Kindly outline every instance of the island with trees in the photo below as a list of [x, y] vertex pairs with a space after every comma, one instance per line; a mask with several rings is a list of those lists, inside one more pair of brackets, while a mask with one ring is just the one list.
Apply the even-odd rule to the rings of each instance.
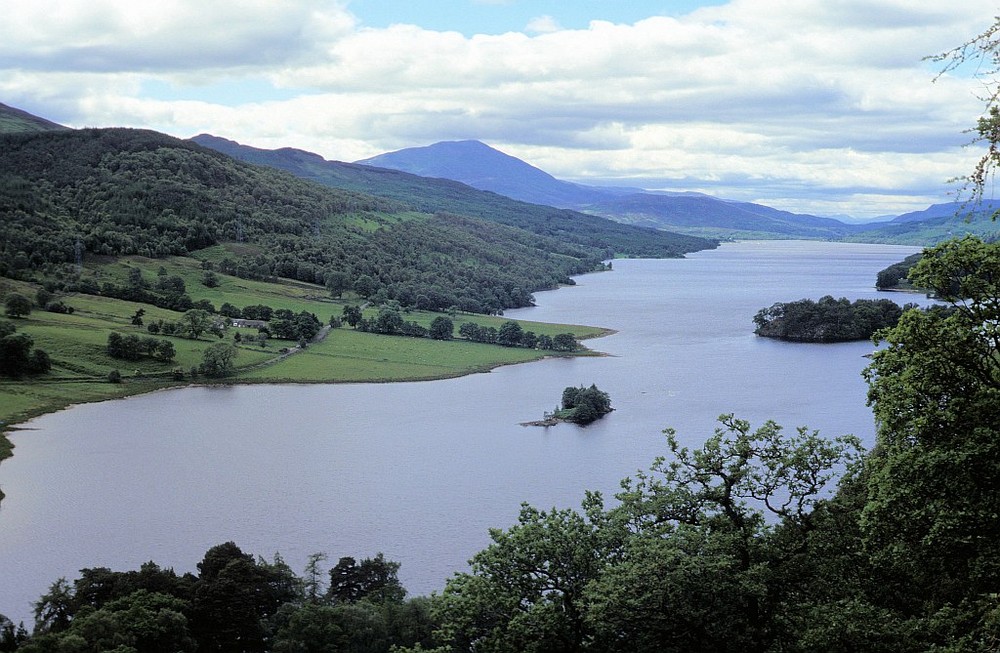
[[580, 425], [587, 425], [603, 417], [613, 411], [609, 394], [598, 389], [593, 383], [590, 387], [580, 387], [569, 386], [564, 389], [561, 400], [561, 405], [551, 414], [546, 414], [542, 420], [522, 423], [525, 426], [552, 426], [562, 422], [568, 422]]
[[755, 333], [759, 336], [798, 342], [829, 343], [871, 339], [879, 330], [896, 325], [903, 311], [916, 306], [911, 304], [901, 307], [891, 300], [884, 299], [874, 300], [860, 299], [852, 302], [845, 298], [836, 299], [831, 296], [825, 296], [817, 301], [806, 299], [790, 302], [776, 303], [759, 311], [754, 317]]

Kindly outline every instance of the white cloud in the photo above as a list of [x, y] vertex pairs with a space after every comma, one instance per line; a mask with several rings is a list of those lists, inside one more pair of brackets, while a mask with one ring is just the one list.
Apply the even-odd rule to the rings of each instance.
[[532, 33], [550, 33], [559, 31], [563, 29], [557, 20], [551, 16], [547, 15], [543, 15], [534, 18], [530, 20], [526, 27], [526, 31]]
[[[945, 181], [968, 170], [970, 154], [959, 147], [981, 107], [973, 80], [947, 76], [932, 84], [934, 68], [920, 59], [959, 44], [988, 26], [995, 9], [990, 0], [968, 0], [962, 11], [928, 0], [736, 0], [677, 18], [655, 16], [630, 25], [593, 21], [587, 29], [565, 30], [547, 16], [534, 20], [527, 32], [472, 36], [399, 24], [383, 29], [364, 28], [339, 4], [307, 1], [216, 3], [169, 0], [155, 4], [105, 0], [82, 3], [39, 0], [14, 7], [0, 27], [0, 90], [6, 103], [27, 108], [52, 107], [58, 118], [75, 124], [147, 126], [185, 137], [206, 131], [263, 147], [296, 146], [347, 161], [393, 149], [455, 138], [480, 138], [564, 178], [667, 179], [726, 196], [744, 195], [775, 203], [842, 206], [829, 212], [885, 213], [869, 203], [932, 197], [948, 188]], [[220, 81], [234, 86], [244, 79], [303, 94], [286, 99], [230, 102], [206, 96], [206, 87]], [[143, 92], [156, 79], [185, 97], [150, 97]]]

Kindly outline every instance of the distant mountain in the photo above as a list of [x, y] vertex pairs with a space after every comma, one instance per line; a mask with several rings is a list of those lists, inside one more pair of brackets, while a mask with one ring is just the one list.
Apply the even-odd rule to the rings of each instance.
[[579, 210], [629, 224], [714, 237], [764, 237], [839, 238], [855, 232], [853, 227], [837, 220], [780, 211], [761, 205], [728, 201], [697, 193], [670, 193], [643, 191], [642, 189], [583, 185], [560, 180], [529, 164], [478, 141], [439, 142], [425, 147], [408, 148], [363, 160], [358, 164], [385, 167], [426, 176], [457, 180], [475, 187], [526, 201]]
[[499, 151], [479, 141], [467, 140], [442, 142], [423, 147], [409, 148], [357, 161], [358, 164], [399, 170], [426, 177], [450, 179], [461, 182], [478, 189], [491, 191], [521, 201], [564, 208], [578, 208], [641, 190], [625, 188], [592, 187], [559, 180], [548, 173], [517, 158]]
[[476, 189], [461, 182], [440, 178], [431, 178], [391, 169], [325, 160], [319, 155], [291, 148], [267, 150], [250, 147], [222, 138], [204, 134], [192, 138], [194, 142], [247, 162], [270, 166], [337, 189], [356, 191], [407, 204], [415, 210], [430, 213], [444, 212], [474, 217], [523, 229], [540, 235], [558, 238], [569, 244], [603, 248], [609, 254], [642, 257], [669, 257], [716, 246], [716, 241], [631, 225], [574, 211], [515, 200], [501, 194]]
[[1000, 238], [1000, 222], [992, 218], [993, 214], [1000, 206], [987, 202], [975, 210], [970, 210], [959, 203], [949, 203], [934, 205], [924, 210], [900, 215], [889, 222], [866, 225], [864, 231], [846, 238], [852, 241], [928, 246], [953, 238], [971, 235], [990, 241]]
[[950, 218], [972, 214], [976, 215], [986, 213], [992, 213], [1000, 210], [1000, 204], [988, 201], [977, 207], [968, 206], [961, 202], [956, 202], [937, 204], [932, 205], [926, 209], [900, 215], [892, 219], [891, 224], [927, 221], [932, 219]]
[[426, 176], [460, 181], [475, 187], [526, 201], [573, 209], [628, 224], [710, 238], [805, 238], [930, 245], [953, 235], [974, 233], [990, 239], [1000, 235], [1000, 224], [983, 218], [999, 207], [988, 204], [977, 210], [971, 223], [956, 217], [960, 204], [941, 204], [893, 218], [887, 215], [878, 222], [843, 221], [838, 219], [782, 211], [760, 204], [722, 199], [698, 193], [675, 193], [603, 186], [589, 186], [563, 181], [523, 161], [498, 151], [479, 141], [456, 141], [406, 149], [384, 154], [357, 162], [367, 166], [379, 166]]
[[608, 216], [627, 223], [686, 232], [733, 237], [782, 237], [838, 239], [858, 231], [862, 228], [833, 219], [782, 211], [759, 204], [722, 200], [705, 195], [664, 195], [649, 193], [638, 193], [594, 204], [587, 210], [596, 214]]
[[0, 133], [16, 133], [66, 130], [70, 128], [31, 114], [25, 111], [0, 103]]

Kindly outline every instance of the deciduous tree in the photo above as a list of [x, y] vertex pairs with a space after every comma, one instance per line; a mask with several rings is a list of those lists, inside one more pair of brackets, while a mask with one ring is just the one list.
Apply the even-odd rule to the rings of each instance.
[[5, 299], [5, 313], [8, 317], [15, 318], [19, 318], [30, 314], [32, 309], [32, 303], [30, 299], [18, 293], [9, 293]]
[[219, 342], [208, 346], [203, 353], [203, 358], [198, 370], [203, 375], [216, 378], [228, 376], [235, 372], [235, 360], [237, 353], [237, 349], [231, 344], [224, 342]]

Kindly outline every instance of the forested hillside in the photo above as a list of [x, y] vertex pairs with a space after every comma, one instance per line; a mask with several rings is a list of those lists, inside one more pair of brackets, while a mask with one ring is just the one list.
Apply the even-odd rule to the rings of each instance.
[[455, 214], [444, 207], [327, 188], [276, 170], [252, 166], [194, 144], [149, 131], [119, 128], [0, 135], [0, 273], [16, 277], [42, 268], [75, 262], [78, 255], [187, 255], [218, 243], [232, 244], [233, 256], [221, 263], [221, 270], [249, 278], [287, 277], [322, 284], [334, 272], [353, 280], [369, 275], [375, 282], [372, 293], [384, 288], [389, 298], [411, 305], [418, 295], [428, 298], [425, 308], [456, 306], [474, 312], [492, 312], [529, 303], [532, 291], [570, 282], [570, 275], [602, 268], [601, 260], [614, 254], [668, 256], [712, 245], [706, 241], [684, 241], [682, 247], [644, 231], [621, 232], [620, 226], [603, 220], [594, 229], [574, 224], [571, 216], [505, 215], [504, 224]]
[[491, 192], [479, 190], [450, 179], [423, 177], [397, 170], [326, 160], [316, 154], [294, 149], [264, 150], [242, 145], [229, 140], [207, 135], [199, 135], [193, 141], [242, 160], [278, 168], [334, 188], [356, 191], [404, 202], [418, 210], [426, 212], [445, 211], [479, 218], [524, 229], [540, 235], [553, 236], [565, 241], [592, 247], [603, 247], [620, 256], [671, 258], [688, 252], [714, 247], [716, 241], [648, 228], [638, 228], [587, 214], [519, 201]]

